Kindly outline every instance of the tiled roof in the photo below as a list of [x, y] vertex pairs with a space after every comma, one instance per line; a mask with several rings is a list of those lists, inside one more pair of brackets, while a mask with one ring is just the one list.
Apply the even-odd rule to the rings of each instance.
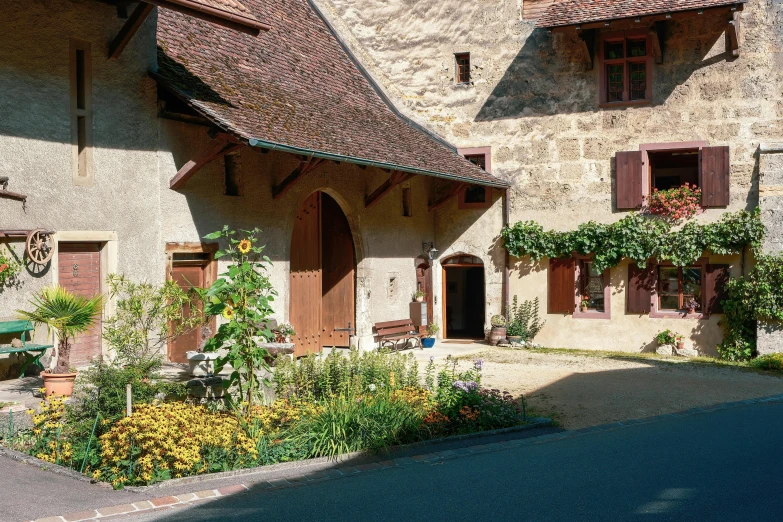
[[340, 156], [347, 162], [380, 164], [403, 171], [465, 180], [488, 185], [507, 186], [506, 182], [487, 173], [458, 155], [454, 149], [399, 115], [381, 97], [322, 19], [305, 0], [242, 0], [249, 10], [271, 24], [272, 29], [254, 37], [165, 10], [158, 13], [158, 80], [181, 96], [189, 105], [222, 128], [244, 140], [260, 140], [264, 143]]
[[555, 27], [626, 18], [659, 14], [680, 11], [717, 7], [745, 2], [746, 0], [585, 0], [562, 0], [552, 4], [537, 22], [537, 27]]
[[269, 27], [257, 18], [243, 3], [238, 0], [146, 0], [147, 2], [195, 16], [199, 13], [251, 28], [257, 32], [261, 29], [265, 30]]

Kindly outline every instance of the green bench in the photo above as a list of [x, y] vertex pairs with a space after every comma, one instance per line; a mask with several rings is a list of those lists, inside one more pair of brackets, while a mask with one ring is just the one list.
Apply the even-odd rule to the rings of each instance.
[[43, 371], [43, 367], [39, 360], [45, 354], [47, 349], [53, 348], [53, 345], [45, 345], [29, 343], [25, 339], [25, 332], [29, 338], [30, 336], [29, 332], [34, 330], [32, 323], [26, 320], [14, 320], [10, 321], [0, 321], [0, 335], [19, 333], [19, 337], [22, 343], [22, 347], [17, 347], [7, 344], [0, 344], [0, 354], [22, 353], [26, 356], [21, 369], [21, 377], [24, 377], [26, 371], [30, 364], [33, 364]]

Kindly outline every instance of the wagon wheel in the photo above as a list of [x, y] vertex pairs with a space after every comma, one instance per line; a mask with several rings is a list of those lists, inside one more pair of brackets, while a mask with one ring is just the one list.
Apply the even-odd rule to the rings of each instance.
[[49, 262], [53, 255], [53, 249], [51, 235], [43, 229], [36, 229], [28, 234], [26, 244], [26, 251], [29, 258], [36, 264], [43, 265]]

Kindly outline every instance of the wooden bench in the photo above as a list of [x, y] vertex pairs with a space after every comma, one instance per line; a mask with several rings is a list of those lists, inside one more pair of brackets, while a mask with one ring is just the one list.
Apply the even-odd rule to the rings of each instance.
[[379, 343], [379, 348], [385, 345], [389, 345], [397, 349], [399, 348], [398, 344], [401, 342], [407, 343], [410, 339], [417, 339], [420, 349], [423, 349], [421, 339], [425, 334], [419, 333], [417, 328], [411, 319], [399, 320], [375, 323], [373, 326], [374, 331]]
[[45, 345], [29, 343], [25, 340], [25, 332], [29, 338], [30, 336], [29, 332], [34, 330], [32, 323], [26, 320], [13, 320], [9, 321], [0, 321], [0, 335], [18, 333], [23, 346], [17, 347], [6, 344], [0, 344], [0, 354], [4, 354], [21, 353], [25, 355], [25, 360], [22, 365], [20, 377], [24, 377], [26, 371], [30, 364], [37, 366], [40, 370], [44, 370], [39, 360], [45, 353], [47, 349], [53, 348], [53, 345]]

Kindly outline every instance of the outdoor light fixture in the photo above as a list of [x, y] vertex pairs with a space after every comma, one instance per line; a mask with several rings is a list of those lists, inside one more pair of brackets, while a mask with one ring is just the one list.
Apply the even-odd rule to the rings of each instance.
[[439, 252], [434, 246], [434, 242], [422, 242], [422, 246], [423, 251], [427, 256], [430, 261], [437, 259]]

